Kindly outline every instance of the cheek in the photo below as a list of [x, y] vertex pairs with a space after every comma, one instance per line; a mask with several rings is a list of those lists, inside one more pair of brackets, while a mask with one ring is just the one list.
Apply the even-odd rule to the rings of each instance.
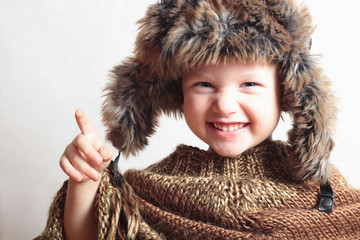
[[277, 120], [278, 118], [279, 120], [281, 110], [280, 106], [280, 102], [278, 97], [273, 95], [265, 95], [260, 98], [254, 98], [248, 102], [248, 107], [247, 112], [252, 115], [252, 118], [256, 118], [256, 120], [262, 122], [266, 119], [266, 121], [272, 122]]
[[207, 121], [208, 114], [207, 114], [209, 107], [209, 100], [207, 100], [207, 98], [200, 96], [196, 95], [193, 95], [189, 96], [184, 96], [183, 111], [185, 119], [189, 127], [193, 130], [199, 126], [202, 126], [203, 122]]
[[200, 108], [199, 107], [199, 103], [198, 103], [191, 101], [186, 101], [188, 102], [184, 102], [183, 107], [183, 112], [186, 119], [191, 119], [193, 121], [199, 118], [198, 116], [202, 115], [201, 114], [202, 109]]
[[264, 111], [264, 118], [268, 120], [267, 126], [270, 128], [274, 128], [276, 127], [278, 123], [280, 118], [281, 110], [280, 102], [278, 97], [273, 95], [271, 99], [268, 99], [268, 100], [265, 107], [266, 111]]
[[192, 113], [196, 113], [196, 104], [194, 104], [194, 101], [192, 97], [185, 95], [184, 96], [184, 100], [182, 106], [184, 115], [186, 119], [191, 118], [191, 116], [194, 114]]
[[207, 98], [201, 95], [191, 94], [187, 94], [189, 95], [184, 95], [184, 99], [183, 104], [182, 106], [184, 111], [190, 112], [194, 112], [195, 114], [204, 110], [206, 104], [208, 104]]

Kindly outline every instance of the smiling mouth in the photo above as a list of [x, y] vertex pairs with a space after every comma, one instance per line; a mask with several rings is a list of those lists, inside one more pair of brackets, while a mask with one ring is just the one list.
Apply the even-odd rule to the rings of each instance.
[[233, 123], [229, 124], [219, 123], [212, 122], [214, 123], [211, 123], [213, 127], [219, 130], [226, 132], [230, 131], [234, 131], [242, 128], [248, 125], [248, 123]]

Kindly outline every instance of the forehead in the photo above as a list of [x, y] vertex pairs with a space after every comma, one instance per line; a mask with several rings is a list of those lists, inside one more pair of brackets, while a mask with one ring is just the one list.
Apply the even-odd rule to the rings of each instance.
[[183, 77], [184, 79], [200, 77], [209, 77], [226, 76], [230, 77], [234, 75], [239, 77], [264, 76], [273, 76], [277, 72], [277, 68], [275, 64], [271, 63], [247, 63], [231, 61], [232, 62], [221, 62], [217, 64], [204, 65], [197, 68], [194, 68], [186, 72]]

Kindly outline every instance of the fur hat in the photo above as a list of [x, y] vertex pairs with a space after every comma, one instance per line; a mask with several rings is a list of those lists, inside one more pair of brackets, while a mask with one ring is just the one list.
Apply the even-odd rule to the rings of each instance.
[[106, 97], [103, 106], [103, 122], [108, 129], [107, 139], [125, 155], [134, 154], [145, 147], [158, 124], [159, 116], [163, 113], [178, 116], [182, 116], [182, 99], [181, 78], [185, 71], [206, 64], [214, 64], [231, 59], [248, 62], [275, 62], [278, 66], [282, 84], [282, 108], [292, 116], [293, 127], [288, 134], [288, 160], [287, 164], [297, 180], [316, 180], [324, 184], [328, 179], [330, 173], [329, 156], [334, 144], [331, 135], [335, 120], [336, 108], [334, 102], [335, 98], [329, 89], [329, 82], [310, 53], [312, 28], [309, 12], [305, 7], [299, 7], [291, 0], [162, 0], [156, 4], [150, 5], [144, 18], [139, 21], [140, 26], [135, 45], [134, 55], [128, 58], [113, 69], [111, 79], [105, 89]]

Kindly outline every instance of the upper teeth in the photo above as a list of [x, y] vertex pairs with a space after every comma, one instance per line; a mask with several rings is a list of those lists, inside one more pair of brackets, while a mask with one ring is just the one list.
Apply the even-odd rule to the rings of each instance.
[[233, 131], [241, 128], [244, 127], [245, 124], [244, 123], [240, 124], [228, 124], [224, 125], [226, 124], [213, 123], [214, 127], [220, 130], [225, 131]]

